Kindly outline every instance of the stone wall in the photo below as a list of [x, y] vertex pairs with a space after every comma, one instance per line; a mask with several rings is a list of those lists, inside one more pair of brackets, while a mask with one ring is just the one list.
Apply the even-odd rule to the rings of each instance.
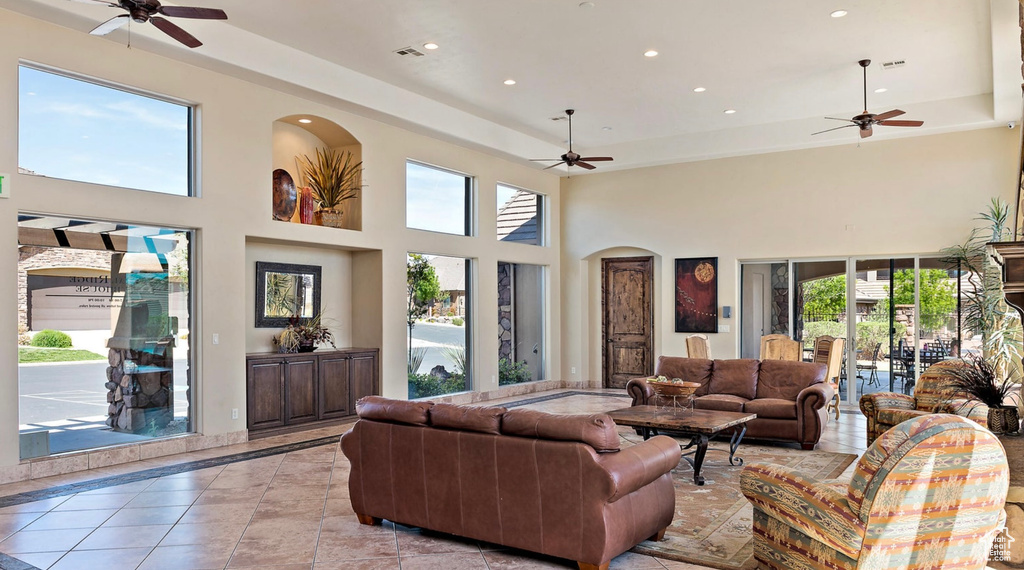
[[512, 351], [513, 341], [512, 333], [513, 325], [512, 301], [513, 297], [513, 265], [509, 263], [498, 262], [498, 284], [499, 358], [514, 359], [514, 355]]
[[18, 281], [18, 324], [27, 326], [28, 320], [28, 271], [44, 269], [69, 268], [69, 275], [73, 274], [73, 270], [82, 268], [107, 271], [111, 270], [111, 252], [96, 250], [85, 250], [56, 247], [26, 246], [19, 246]]
[[789, 284], [788, 265], [784, 263], [771, 264], [771, 334], [789, 334], [789, 301], [788, 296]]

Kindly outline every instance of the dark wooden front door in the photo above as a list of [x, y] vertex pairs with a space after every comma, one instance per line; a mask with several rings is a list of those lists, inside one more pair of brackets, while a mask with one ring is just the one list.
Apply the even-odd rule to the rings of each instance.
[[602, 302], [603, 386], [607, 388], [624, 388], [629, 379], [653, 374], [653, 257], [648, 257], [602, 258]]

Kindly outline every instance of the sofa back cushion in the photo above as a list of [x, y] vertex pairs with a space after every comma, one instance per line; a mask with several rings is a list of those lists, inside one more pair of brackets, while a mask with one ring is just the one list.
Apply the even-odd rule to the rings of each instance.
[[478, 432], [499, 435], [502, 416], [507, 410], [502, 407], [488, 407], [466, 406], [441, 403], [437, 403], [429, 410], [430, 425], [434, 427]]
[[930, 366], [923, 372], [917, 382], [914, 393], [916, 410], [928, 412], [936, 412], [956, 395], [954, 390], [949, 384], [952, 379], [947, 373], [952, 367], [964, 366], [964, 362], [960, 360], [950, 360], [938, 362]]
[[711, 376], [713, 361], [708, 359], [675, 357], [671, 356], [660, 356], [657, 361], [655, 369], [655, 376], [663, 375], [670, 379], [679, 378], [685, 381], [698, 382], [703, 385], [695, 392], [696, 397], [706, 395], [709, 391], [708, 382]]
[[827, 368], [825, 364], [793, 361], [775, 360], [765, 360], [760, 363], [759, 375], [756, 388], [756, 398], [769, 398], [796, 401], [798, 393], [810, 385], [823, 382]]
[[755, 399], [758, 380], [759, 361], [755, 359], [743, 359], [721, 360], [715, 359], [713, 363], [710, 381], [708, 385], [711, 394], [728, 394], [748, 399]]
[[611, 452], [619, 450], [619, 438], [615, 423], [607, 414], [575, 415], [552, 414], [526, 409], [513, 409], [504, 413], [501, 422], [501, 434], [532, 438], [579, 442], [585, 443], [598, 452]]
[[394, 400], [378, 396], [367, 396], [360, 399], [356, 405], [356, 410], [359, 417], [364, 419], [421, 426], [429, 426], [429, 413], [434, 404], [433, 402], [419, 402], [400, 400]]

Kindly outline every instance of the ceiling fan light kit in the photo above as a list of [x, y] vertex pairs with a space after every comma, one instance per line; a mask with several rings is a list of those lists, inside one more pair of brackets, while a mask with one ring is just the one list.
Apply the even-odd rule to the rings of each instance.
[[568, 122], [569, 138], [568, 137], [569, 150], [558, 159], [531, 159], [531, 161], [550, 162], [556, 163], [543, 169], [546, 170], [564, 164], [568, 167], [577, 166], [589, 170], [597, 168], [589, 162], [612, 161], [613, 157], [582, 157], [577, 153], [572, 150], [572, 117], [574, 113], [574, 109], [567, 109], [565, 112], [568, 118]]
[[919, 127], [923, 125], [923, 121], [913, 120], [891, 120], [895, 117], [905, 114], [903, 110], [895, 109], [879, 114], [868, 113], [867, 98], [866, 69], [872, 63], [868, 58], [858, 61], [863, 70], [863, 92], [864, 112], [849, 119], [830, 117], [825, 117], [826, 119], [843, 121], [851, 123], [813, 133], [811, 136], [854, 126], [859, 127], [860, 138], [867, 138], [873, 135], [873, 125], [900, 127]]
[[90, 31], [91, 35], [104, 36], [132, 21], [141, 24], [149, 22], [166, 34], [189, 48], [197, 48], [203, 44], [198, 39], [165, 17], [218, 20], [227, 20], [227, 15], [223, 10], [210, 8], [175, 6], [162, 6], [158, 0], [71, 0], [81, 3], [103, 4], [110, 7], [124, 9], [128, 13], [118, 15], [100, 24]]

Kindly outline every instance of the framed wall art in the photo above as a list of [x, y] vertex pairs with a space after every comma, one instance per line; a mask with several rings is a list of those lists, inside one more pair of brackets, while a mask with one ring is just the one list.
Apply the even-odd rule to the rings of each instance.
[[701, 257], [699, 258], [676, 258], [675, 263], [675, 332], [685, 332], [716, 333], [718, 316], [717, 279], [717, 257]]

